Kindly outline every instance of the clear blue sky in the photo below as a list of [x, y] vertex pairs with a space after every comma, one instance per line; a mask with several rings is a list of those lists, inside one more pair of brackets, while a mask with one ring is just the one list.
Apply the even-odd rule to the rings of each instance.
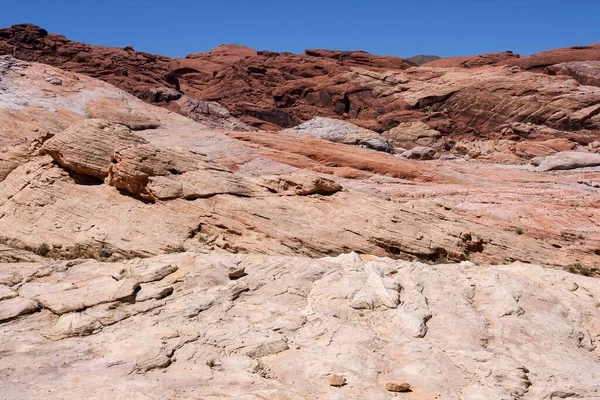
[[364, 0], [360, 1], [316, 0], [249, 0], [243, 1], [155, 0], [4, 0], [0, 10], [0, 27], [26, 22], [38, 24], [52, 33], [60, 33], [75, 41], [114, 46], [132, 45], [138, 50], [181, 57], [190, 53], [207, 51], [222, 43], [242, 44], [261, 50], [301, 52], [306, 48], [321, 48], [368, 51], [373, 53], [406, 56], [418, 54], [436, 54], [442, 56], [476, 54], [486, 52], [511, 50], [521, 54], [529, 54], [547, 49], [600, 42], [600, 0], [425, 0]]

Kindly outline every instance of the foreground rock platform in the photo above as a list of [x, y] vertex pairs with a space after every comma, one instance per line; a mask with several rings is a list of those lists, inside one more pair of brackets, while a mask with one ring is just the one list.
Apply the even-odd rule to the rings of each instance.
[[[469, 263], [432, 265], [351, 254], [319, 259], [276, 256], [182, 253], [105, 264], [94, 260], [0, 263], [0, 276], [17, 297], [0, 300], [0, 316], [22, 304], [9, 320], [0, 321], [0, 368], [3, 398], [72, 398], [135, 399], [160, 398], [386, 399], [410, 384], [406, 399], [480, 399], [484, 398], [565, 399], [600, 397], [600, 367], [598, 344], [600, 337], [600, 280], [531, 264], [517, 263], [493, 266]], [[246, 275], [232, 279], [229, 270], [243, 268]]]

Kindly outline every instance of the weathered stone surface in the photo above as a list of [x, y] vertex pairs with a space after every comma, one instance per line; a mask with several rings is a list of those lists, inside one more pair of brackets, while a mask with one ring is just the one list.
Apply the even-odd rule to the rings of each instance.
[[136, 293], [140, 288], [139, 283], [133, 279], [126, 279], [118, 281], [111, 277], [103, 277], [80, 283], [73, 283], [73, 286], [66, 289], [62, 287], [55, 291], [50, 289], [45, 293], [34, 298], [44, 307], [57, 314], [63, 314], [87, 308], [99, 304], [132, 298], [134, 299]]
[[13, 298], [17, 296], [17, 294], [14, 290], [7, 286], [2, 284], [0, 284], [0, 301]]
[[546, 68], [545, 73], [552, 75], [566, 75], [573, 78], [583, 85], [587, 85], [600, 86], [600, 61], [576, 61], [572, 62], [568, 62], [553, 65]]
[[34, 301], [20, 297], [13, 297], [15, 298], [10, 298], [0, 301], [0, 323], [11, 319], [16, 318], [22, 315], [30, 314], [38, 309], [38, 304]]
[[[516, 142], [564, 138], [584, 145], [599, 138], [600, 115], [594, 105], [598, 103], [598, 93], [587, 87], [595, 72], [585, 72], [582, 65], [563, 66], [567, 74], [580, 80], [581, 85], [561, 74], [552, 76], [540, 74], [547, 66], [549, 75], [555, 65], [569, 63], [592, 63], [600, 61], [600, 44], [553, 50], [526, 57], [507, 52], [438, 60], [420, 67], [400, 58], [376, 56], [356, 51], [307, 50], [303, 55], [255, 50], [235, 45], [220, 46], [207, 53], [191, 54], [184, 59], [175, 59], [138, 52], [132, 48], [120, 49], [76, 43], [32, 25], [17, 25], [1, 31], [0, 53], [14, 55], [32, 61], [40, 61], [103, 79], [146, 100], [152, 100], [157, 89], [187, 94], [177, 100], [165, 101], [173, 96], [158, 96], [162, 101], [155, 103], [187, 116], [211, 128], [247, 131], [252, 127], [270, 130], [289, 128], [317, 117], [336, 117], [376, 132], [389, 131], [402, 123], [425, 123], [443, 136], [434, 144], [427, 138], [419, 138], [416, 143], [394, 144], [403, 149], [425, 144], [449, 152], [457, 141], [506, 140], [497, 157], [475, 152], [485, 160], [526, 164], [530, 156], [514, 149]], [[506, 124], [532, 123], [559, 131], [550, 137], [517, 137], [501, 132]], [[42, 77], [49, 90], [56, 91], [73, 85], [63, 77], [47, 74]], [[363, 140], [364, 145], [385, 150], [385, 144], [376, 138]], [[48, 82], [58, 79], [63, 83], [56, 87]], [[155, 124], [129, 125], [137, 129]], [[13, 104], [22, 104], [17, 96], [13, 96]], [[84, 97], [77, 92], [72, 99]], [[24, 118], [19, 124], [28, 124]]]
[[315, 194], [328, 195], [334, 194], [342, 189], [342, 186], [332, 180], [322, 177], [305, 174], [300, 174], [285, 175], [270, 177], [263, 177], [260, 185], [265, 187], [274, 192], [285, 195], [298, 195], [303, 196]]
[[[6, 67], [2, 82], [10, 95], [35, 105], [35, 112], [26, 107], [13, 110], [14, 102], [0, 102], [0, 117], [13, 124], [18, 137], [36, 140], [40, 133], [30, 136], [30, 126], [49, 127], [48, 135], [60, 136], [65, 129], [89, 115], [109, 121], [125, 121], [132, 126], [150, 125], [154, 128], [128, 133], [147, 142], [114, 150], [107, 165], [117, 165], [124, 189], [131, 183], [132, 190], [117, 190], [100, 180], [53, 163], [53, 158], [32, 153], [26, 162], [13, 169], [0, 184], [0, 229], [11, 246], [36, 248], [46, 242], [52, 257], [84, 258], [90, 256], [102, 258], [144, 256], [175, 250], [220, 251], [320, 256], [354, 250], [369, 254], [428, 259], [468, 260], [498, 263], [514, 259], [567, 266], [576, 262], [593, 265], [597, 259], [598, 230], [592, 221], [598, 218], [597, 193], [576, 182], [583, 180], [597, 181], [593, 169], [578, 176], [547, 176], [512, 167], [444, 160], [418, 163], [388, 154], [286, 132], [231, 132], [226, 135], [179, 115], [146, 104], [103, 83], [32, 62], [15, 70]], [[465, 156], [479, 152], [490, 158], [508, 144], [489, 140], [484, 147], [467, 148], [468, 137], [454, 146], [465, 146]], [[509, 127], [525, 134], [543, 134], [538, 126], [526, 125]], [[564, 146], [545, 136], [549, 152]], [[46, 75], [58, 77], [64, 84], [47, 86]], [[463, 232], [471, 232], [477, 241], [459, 240]], [[529, 157], [543, 153], [535, 149], [522, 147]], [[92, 149], [81, 148], [81, 160]], [[560, 234], [568, 230], [576, 240]], [[557, 190], [564, 194], [563, 199], [555, 196]], [[271, 191], [263, 184], [271, 180]], [[90, 173], [99, 174], [102, 165]], [[520, 226], [526, 234], [515, 233]], [[544, 210], [535, 206], [544, 203]]]
[[511, 51], [505, 51], [507, 52], [488, 53], [475, 56], [459, 56], [442, 58], [422, 64], [428, 67], [433, 67], [450, 68], [454, 67], [469, 68], [475, 68], [488, 65], [495, 65], [503, 63], [516, 58], [520, 58], [520, 55], [515, 54]]
[[447, 68], [451, 67], [474, 68], [489, 65], [506, 65], [518, 67], [524, 70], [542, 71], [547, 67], [568, 62], [579, 62], [600, 61], [600, 44], [594, 44], [586, 46], [577, 46], [566, 48], [562, 48], [544, 51], [530, 56], [521, 56], [510, 51], [499, 53], [491, 53], [472, 56], [444, 58], [423, 64], [432, 67], [443, 67]]
[[232, 116], [228, 109], [216, 102], [210, 102], [198, 100], [189, 96], [184, 96], [173, 104], [168, 107], [196, 121], [216, 129], [224, 129], [242, 131], [255, 131], [256, 129], [240, 120]]
[[441, 136], [440, 132], [431, 128], [423, 122], [419, 121], [415, 122], [408, 122], [400, 124], [383, 134], [395, 147], [415, 146], [415, 144], [422, 146], [428, 146], [436, 142]]
[[209, 197], [219, 194], [231, 194], [243, 196], [249, 196], [253, 194], [253, 187], [249, 181], [211, 161], [205, 156], [190, 150], [174, 148], [170, 149], [159, 149], [153, 146], [145, 145], [124, 147], [115, 151], [111, 160], [107, 183], [137, 196], [151, 200], [168, 200], [178, 198], [192, 199]]
[[[599, 299], [600, 171], [589, 162], [596, 155], [600, 120], [597, 88], [562, 75], [539, 74], [540, 69], [573, 51], [533, 58], [530, 73], [512, 63], [525, 59], [506, 54], [478, 62], [511, 65], [446, 68], [417, 67], [396, 58], [371, 56], [367, 53], [308, 50], [305, 55], [277, 54], [228, 45], [178, 61], [136, 52], [132, 48], [110, 49], [77, 44], [29, 25], [0, 30], [0, 51], [63, 61], [64, 68], [96, 74], [162, 106], [154, 107], [105, 83], [45, 65], [0, 56], [0, 146], [0, 194], [0, 370], [3, 398], [179, 398], [386, 399], [410, 382], [409, 398], [506, 399], [599, 398], [598, 354], [600, 331]], [[418, 162], [371, 149], [390, 139], [403, 146], [428, 145], [444, 157]], [[280, 129], [320, 115], [348, 120], [311, 121], [327, 140], [293, 132], [251, 132], [232, 115], [261, 128]], [[534, 171], [517, 163], [550, 155], [537, 164], [583, 166], [572, 172]], [[574, 53], [594, 54], [592, 47]]]
[[181, 98], [183, 94], [175, 88], [165, 87], [161, 87], [159, 88], [155, 88], [150, 90], [150, 98], [152, 102], [169, 102], [177, 100]]
[[51, 330], [43, 333], [46, 338], [57, 341], [72, 337], [81, 337], [91, 335], [100, 331], [103, 326], [98, 319], [95, 318], [84, 313], [73, 312], [71, 313], [61, 315], [56, 323]]
[[[111, 278], [122, 270], [142, 272], [146, 267], [164, 273], [151, 274], [154, 281], [141, 284], [152, 288], [171, 287], [174, 292], [162, 299], [151, 298], [133, 303], [115, 300], [58, 316], [42, 308], [41, 312], [3, 322], [0, 332], [0, 366], [6, 377], [1, 390], [6, 398], [72, 398], [95, 397], [101, 392], [103, 398], [170, 397], [253, 397], [387, 399], [391, 391], [404, 390], [410, 382], [410, 395], [419, 398], [546, 398], [568, 392], [572, 398], [594, 398], [600, 395], [597, 343], [600, 339], [599, 279], [525, 263], [492, 266], [469, 263], [432, 265], [352, 254], [320, 259], [296, 257], [182, 253], [115, 263], [83, 262], [66, 267], [66, 262], [49, 261], [37, 267], [48, 272], [31, 277], [29, 285], [93, 285], [98, 279]], [[396, 308], [383, 305], [354, 309], [352, 293], [359, 288], [367, 294], [384, 293], [395, 285], [402, 305]], [[228, 264], [244, 267], [248, 275], [233, 283], [226, 274]], [[416, 337], [407, 322], [420, 320], [427, 328], [425, 334]], [[2, 264], [3, 273], [23, 271], [27, 263]], [[57, 379], [69, 376], [58, 388]]]

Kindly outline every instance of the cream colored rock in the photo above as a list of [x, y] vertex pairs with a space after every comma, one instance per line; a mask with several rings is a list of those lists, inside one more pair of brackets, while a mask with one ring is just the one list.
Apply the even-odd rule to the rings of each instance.
[[17, 294], [14, 290], [9, 287], [5, 285], [0, 284], [0, 301], [13, 298], [17, 296]]
[[387, 384], [386, 382], [386, 390], [390, 392], [407, 392], [411, 390], [411, 387], [409, 383], [408, 383], [407, 383], [388, 382]]
[[82, 313], [72, 312], [74, 313], [62, 314], [52, 329], [43, 333], [46, 338], [57, 341], [72, 337], [81, 337], [91, 335], [100, 331], [103, 326], [98, 319]]
[[147, 145], [131, 146], [116, 150], [112, 158], [106, 183], [140, 197], [150, 200], [171, 200], [177, 198], [193, 199], [211, 197], [218, 194], [232, 194], [242, 196], [250, 196], [254, 194], [255, 187], [243, 177], [228, 170], [211, 161], [205, 156], [189, 150], [176, 148], [162, 149]]
[[[533, 173], [515, 167], [456, 161], [416, 162], [392, 155], [291, 133], [221, 133], [167, 110], [151, 106], [102, 82], [34, 63], [8, 69], [1, 79], [6, 90], [0, 97], [0, 135], [7, 140], [44, 136], [47, 144], [89, 116], [105, 119], [105, 123], [125, 133], [130, 126], [146, 143], [120, 148], [119, 173], [114, 175], [127, 189], [118, 190], [97, 179], [56, 164], [51, 157], [32, 154], [0, 181], [0, 231], [11, 247], [9, 261], [17, 254], [34, 256], [14, 248], [36, 248], [46, 242], [53, 257], [129, 257], [153, 255], [177, 249], [319, 256], [354, 250], [369, 254], [433, 260], [470, 260], [483, 263], [501, 263], [516, 260], [567, 266], [575, 261], [589, 266], [597, 262], [596, 244], [600, 239], [600, 232], [593, 222], [600, 217], [597, 206], [598, 193], [576, 181], [599, 181], [592, 171], [582, 171], [580, 176], [561, 176]], [[511, 141], [489, 140], [466, 150], [495, 160], [513, 152]], [[414, 85], [444, 84], [428, 70]], [[409, 330], [420, 335], [422, 317], [416, 317]], [[59, 86], [50, 85], [44, 79], [50, 74], [64, 82]], [[95, 159], [95, 150], [80, 147], [81, 155]], [[460, 239], [465, 231], [481, 239], [476, 242]], [[319, 193], [325, 187], [332, 195], [305, 196], [296, 194]], [[197, 169], [179, 174], [175, 164], [184, 171], [196, 164]], [[261, 182], [272, 180], [272, 194]], [[561, 236], [566, 229], [576, 240]], [[481, 71], [482, 77], [490, 78], [491, 71]], [[150, 176], [145, 169], [165, 175]], [[492, 75], [502, 77], [505, 71], [496, 71]], [[517, 226], [526, 233], [518, 236]]]
[[429, 160], [433, 159], [436, 153], [435, 149], [428, 147], [418, 146], [403, 152], [400, 156], [410, 159], [425, 160]]
[[[600, 282], [596, 279], [530, 264], [482, 266], [471, 263], [433, 265], [351, 254], [322, 259], [236, 254], [200, 254], [188, 252], [114, 263], [50, 261], [31, 270], [45, 271], [32, 275], [22, 294], [60, 285], [96, 288], [108, 302], [58, 316], [41, 305], [41, 312], [13, 317], [0, 324], [0, 367], [6, 375], [1, 391], [6, 398], [97, 398], [100, 392], [105, 399], [154, 397], [226, 397], [245, 396], [299, 399], [310, 398], [385, 399], [410, 383], [411, 396], [422, 398], [497, 398], [550, 399], [569, 392], [571, 398], [594, 398], [600, 396], [598, 349], [600, 338]], [[94, 285], [99, 279], [140, 275], [142, 289], [128, 302], [111, 297], [112, 287]], [[398, 296], [400, 301], [368, 308], [353, 308], [353, 292], [369, 295]], [[417, 336], [405, 326], [408, 320], [429, 314], [425, 335]], [[248, 275], [233, 283], [226, 274], [232, 264], [244, 268]], [[29, 271], [28, 262], [1, 265], [4, 274]], [[173, 290], [165, 297], [141, 296], [169, 287]], [[333, 374], [338, 385], [347, 380], [347, 385], [330, 386]], [[33, 381], [31, 366], [36, 365]]]
[[562, 152], [553, 156], [549, 156], [544, 158], [539, 158], [531, 160], [531, 164], [536, 167], [535, 170], [540, 171], [567, 170], [581, 168], [600, 166], [600, 154], [581, 152]]
[[335, 119], [321, 117], [317, 117], [309, 121], [287, 130], [286, 131], [295, 133], [308, 134], [315, 137], [334, 142], [367, 147], [376, 150], [387, 152], [391, 152], [392, 149], [384, 136], [368, 129], [357, 126], [349, 122]]
[[10, 298], [0, 301], [0, 322], [4, 322], [4, 321], [19, 317], [19, 316], [29, 314], [37, 310], [38, 306], [36, 302], [31, 300], [20, 297], [13, 297], [15, 298]]
[[335, 387], [341, 387], [347, 384], [346, 378], [336, 374], [333, 374], [329, 376], [329, 385]]
[[70, 312], [76, 311], [100, 304], [114, 301], [127, 299], [133, 296], [140, 288], [139, 283], [133, 279], [125, 279], [121, 281], [117, 281], [111, 277], [102, 277], [80, 283], [73, 283], [73, 286], [66, 289], [60, 288], [56, 291], [52, 290], [46, 293], [35, 297], [38, 302], [46, 308], [57, 314], [64, 314]]

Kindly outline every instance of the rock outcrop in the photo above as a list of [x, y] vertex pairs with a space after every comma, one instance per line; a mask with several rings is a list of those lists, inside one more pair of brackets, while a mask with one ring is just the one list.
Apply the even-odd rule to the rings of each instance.
[[[485, 263], [518, 260], [567, 266], [575, 262], [591, 267], [597, 258], [595, 243], [599, 233], [592, 223], [598, 211], [594, 204], [597, 194], [577, 182], [582, 179], [597, 181], [593, 171], [581, 176], [556, 179], [550, 192], [545, 179], [536, 173], [499, 166], [466, 165], [460, 162], [407, 160], [390, 154], [328, 141], [292, 132], [231, 132], [227, 135], [176, 114], [147, 104], [104, 83], [39, 64], [31, 64], [5, 74], [3, 80], [8, 94], [17, 95], [36, 108], [11, 109], [12, 103], [0, 103], [0, 117], [12, 124], [28, 148], [11, 165], [0, 185], [0, 226], [7, 243], [19, 248], [47, 247], [44, 253], [53, 257], [78, 258], [89, 255], [103, 259], [152, 255], [179, 249], [319, 256], [354, 250], [363, 253], [434, 261], [467, 259]], [[527, 202], [521, 182], [528, 181], [532, 197], [546, 199], [547, 210], [541, 211], [510, 199], [514, 192]], [[572, 194], [566, 209], [552, 195], [556, 189]], [[51, 127], [52, 133], [31, 132], [30, 126]], [[45, 78], [50, 75], [64, 82], [59, 87], [48, 83]], [[79, 85], [76, 104], [71, 103], [73, 84]], [[559, 234], [564, 230], [572, 232], [577, 241]], [[466, 202], [455, 193], [472, 193]], [[553, 218], [570, 222], [558, 228]], [[526, 235], [518, 235], [516, 227], [526, 228]], [[578, 217], [574, 217], [569, 207], [578, 207]], [[490, 207], [490, 200], [499, 203], [497, 210]], [[541, 216], [549, 222], [540, 225]]]
[[537, 171], [569, 170], [581, 168], [594, 167], [600, 166], [600, 154], [580, 152], [561, 152], [554, 155], [541, 158], [536, 158], [531, 160], [531, 164], [535, 166]]
[[[2, 392], [6, 398], [141, 398], [238, 397], [386, 399], [395, 391], [417, 398], [519, 399], [594, 398], [600, 396], [598, 359], [600, 280], [524, 263], [483, 267], [471, 263], [431, 265], [349, 254], [320, 259], [272, 256], [185, 253], [110, 263], [93, 261], [2, 264], [2, 275], [13, 275], [11, 298], [0, 300], [0, 369], [4, 376]], [[243, 268], [246, 275], [231, 281], [229, 270]]]
[[600, 86], [600, 61], [574, 61], [572, 62], [567, 62], [553, 65], [546, 68], [545, 73], [552, 75], [565, 75], [573, 78], [583, 85]]

